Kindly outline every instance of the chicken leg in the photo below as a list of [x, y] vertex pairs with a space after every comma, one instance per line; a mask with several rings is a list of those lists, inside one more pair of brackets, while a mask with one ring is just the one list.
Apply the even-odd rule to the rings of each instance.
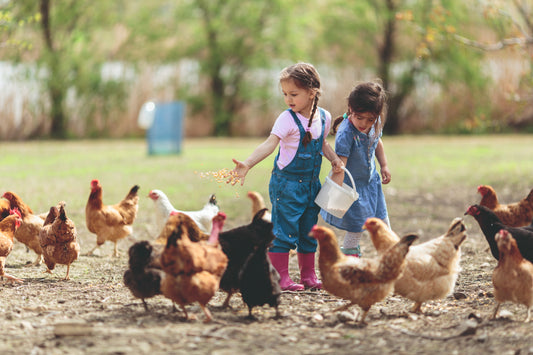
[[44, 259], [43, 255], [42, 254], [38, 254], [36, 260], [32, 263], [24, 265], [28, 267], [34, 266], [38, 266], [41, 265], [41, 264]]
[[17, 278], [8, 274], [4, 273], [4, 274], [0, 276], [0, 277], [4, 278], [4, 277], [10, 282], [19, 282], [21, 283], [25, 280]]
[[199, 304], [205, 315], [204, 323], [208, 323], [212, 321], [212, 316], [210, 312], [205, 305]]

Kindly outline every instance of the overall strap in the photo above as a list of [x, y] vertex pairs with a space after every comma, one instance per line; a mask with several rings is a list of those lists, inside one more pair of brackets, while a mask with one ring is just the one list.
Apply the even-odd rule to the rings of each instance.
[[299, 129], [300, 133], [300, 141], [302, 140], [305, 135], [306, 132], [296, 114], [292, 109], [288, 109], [288, 110], [291, 114], [292, 117], [294, 121], [297, 125]]

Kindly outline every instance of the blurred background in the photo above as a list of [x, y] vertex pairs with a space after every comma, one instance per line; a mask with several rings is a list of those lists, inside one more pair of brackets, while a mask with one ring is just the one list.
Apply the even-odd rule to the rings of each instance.
[[533, 0], [482, 1], [444, 0], [249, 0], [173, 0], [116, 0], [0, 0], [0, 140], [143, 137], [145, 131], [138, 126], [139, 109], [147, 102], [185, 102], [184, 137], [226, 136], [233, 137], [267, 136], [276, 117], [285, 107], [278, 83], [278, 75], [283, 67], [301, 61], [313, 63], [320, 72], [323, 90], [319, 105], [329, 110], [334, 117], [345, 112], [348, 93], [358, 81], [381, 79], [390, 96], [385, 134], [465, 134], [533, 132]]

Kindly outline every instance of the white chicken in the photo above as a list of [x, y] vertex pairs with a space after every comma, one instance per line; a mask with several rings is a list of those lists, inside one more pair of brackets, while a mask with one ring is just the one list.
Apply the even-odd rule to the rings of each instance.
[[212, 228], [212, 219], [219, 213], [219, 208], [214, 194], [211, 195], [208, 201], [201, 210], [193, 211], [184, 211], [176, 209], [172, 204], [164, 192], [160, 190], [155, 189], [150, 191], [148, 196], [153, 200], [156, 208], [156, 221], [158, 228], [158, 232], [163, 229], [171, 212], [181, 212], [191, 217], [201, 230], [203, 233], [210, 233]]

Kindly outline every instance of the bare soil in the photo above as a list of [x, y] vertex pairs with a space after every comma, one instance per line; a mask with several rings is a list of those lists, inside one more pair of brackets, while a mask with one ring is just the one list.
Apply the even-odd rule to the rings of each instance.
[[[283, 317], [276, 319], [274, 309], [267, 307], [254, 309], [255, 320], [247, 319], [248, 312], [238, 294], [231, 301], [232, 309], [220, 310], [225, 295], [219, 291], [209, 305], [215, 322], [203, 324], [203, 314], [197, 305], [187, 306], [188, 312], [197, 319], [184, 321], [181, 312], [173, 312], [170, 301], [161, 296], [148, 300], [149, 310], [145, 311], [140, 301], [133, 298], [121, 281], [127, 262], [127, 248], [137, 239], [145, 239], [151, 234], [152, 220], [142, 213], [135, 225], [135, 236], [119, 242], [120, 258], [110, 257], [114, 246], [108, 242], [93, 257], [81, 256], [71, 267], [71, 280], [64, 281], [66, 266], [57, 266], [54, 275], [44, 273], [45, 266], [25, 266], [36, 257], [18, 242], [7, 260], [7, 272], [24, 279], [23, 284], [0, 283], [0, 354], [229, 354], [346, 354], [350, 353], [377, 354], [391, 353], [398, 354], [533, 354], [532, 323], [524, 323], [526, 307], [505, 303], [498, 319], [490, 320], [495, 304], [491, 275], [496, 263], [488, 251], [487, 244], [476, 223], [471, 217], [465, 217], [470, 233], [462, 248], [462, 269], [453, 294], [442, 300], [429, 302], [423, 308], [423, 314], [410, 313], [411, 302], [401, 297], [391, 295], [371, 309], [365, 326], [353, 321], [359, 310], [356, 306], [348, 312], [336, 313], [331, 311], [346, 302], [323, 291], [283, 292], [280, 309]], [[465, 191], [446, 191], [440, 196], [417, 191], [398, 194], [389, 189], [388, 201], [393, 229], [400, 234], [410, 232], [419, 233], [422, 240], [442, 235], [454, 217], [462, 215], [467, 205], [464, 201]], [[83, 211], [76, 211], [73, 218], [77, 224], [82, 253], [87, 252], [95, 244], [95, 238], [85, 228]], [[362, 241], [363, 257], [372, 257], [376, 253], [367, 237]], [[298, 280], [297, 261], [294, 255], [290, 263], [292, 277]], [[228, 221], [228, 229], [247, 222], [244, 218], [240, 221]]]

